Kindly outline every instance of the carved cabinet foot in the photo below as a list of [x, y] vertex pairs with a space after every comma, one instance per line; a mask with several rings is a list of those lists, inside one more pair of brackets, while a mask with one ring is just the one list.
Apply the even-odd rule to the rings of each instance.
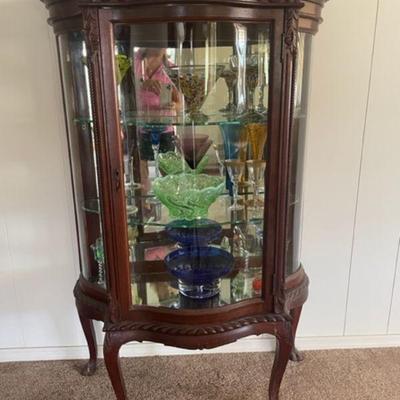
[[289, 359], [294, 362], [300, 362], [304, 360], [304, 357], [302, 353], [297, 350], [298, 349], [294, 347], [290, 355]]
[[286, 323], [279, 328], [276, 334], [276, 347], [275, 358], [271, 375], [270, 383], [269, 388], [269, 400], [279, 400], [279, 393], [281, 384], [289, 359], [293, 346], [293, 342], [291, 325], [290, 323]]
[[300, 362], [304, 360], [304, 356], [299, 352], [295, 346], [295, 341], [297, 329], [301, 314], [302, 310], [302, 306], [293, 309], [289, 312], [292, 318], [292, 329], [293, 347], [292, 351], [290, 355], [290, 360], [294, 362]]
[[104, 345], [104, 360], [117, 400], [127, 400], [127, 397], [125, 385], [120, 365], [119, 354], [120, 348], [126, 341], [120, 339], [118, 332], [107, 332], [105, 336]]
[[97, 346], [94, 328], [93, 321], [85, 316], [79, 312], [79, 317], [85, 336], [88, 345], [90, 358], [80, 371], [83, 376], [91, 376], [96, 372], [97, 368]]

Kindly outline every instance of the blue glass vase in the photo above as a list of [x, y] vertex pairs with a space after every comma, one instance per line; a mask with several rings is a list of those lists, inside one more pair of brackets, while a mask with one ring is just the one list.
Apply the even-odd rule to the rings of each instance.
[[222, 226], [215, 221], [207, 219], [198, 219], [193, 221], [181, 220], [176, 220], [169, 223], [165, 230], [167, 235], [174, 241], [178, 243], [182, 246], [201, 247], [207, 246], [211, 242], [218, 239], [221, 235], [222, 231]]
[[178, 284], [180, 293], [185, 296], [196, 299], [203, 299], [213, 297], [219, 293], [219, 282], [221, 278], [227, 275], [232, 271], [234, 264], [234, 258], [230, 253], [220, 248], [208, 246], [209, 247], [183, 247], [172, 252], [165, 257], [165, 263], [169, 272], [178, 279]]

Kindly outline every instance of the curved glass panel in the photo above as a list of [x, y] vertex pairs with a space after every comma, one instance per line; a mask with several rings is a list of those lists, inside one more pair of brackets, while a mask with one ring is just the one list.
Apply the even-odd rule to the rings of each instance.
[[288, 234], [286, 246], [286, 274], [289, 275], [296, 271], [300, 266], [301, 227], [302, 211], [303, 171], [306, 132], [307, 102], [309, 75], [309, 66], [311, 51], [311, 44], [312, 36], [309, 34], [301, 33], [299, 36], [299, 44], [297, 65], [296, 78], [294, 118], [292, 132], [290, 169], [289, 190], [288, 229]]
[[[97, 167], [97, 157], [95, 147], [93, 128], [91, 120], [92, 113], [91, 109], [85, 41], [82, 32], [69, 32], [58, 37], [59, 55], [60, 59], [68, 135], [74, 194], [76, 217], [79, 241], [81, 271], [85, 279], [105, 287], [104, 255], [101, 228], [101, 219], [98, 206], [99, 190]], [[89, 207], [90, 204], [96, 204], [96, 207]]]
[[204, 22], [179, 23], [116, 24], [114, 28], [116, 78], [122, 129], [125, 172], [126, 206], [130, 254], [133, 303], [176, 308], [218, 307], [261, 296], [264, 218], [264, 180], [267, 164], [265, 148], [267, 141], [269, 62], [271, 27], [264, 23]]

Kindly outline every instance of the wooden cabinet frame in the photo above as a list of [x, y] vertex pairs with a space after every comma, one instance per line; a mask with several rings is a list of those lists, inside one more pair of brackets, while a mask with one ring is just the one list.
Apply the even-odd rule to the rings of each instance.
[[[97, 356], [92, 319], [104, 321], [105, 340], [104, 345], [105, 362], [118, 400], [127, 400], [118, 357], [120, 346], [130, 341], [151, 341], [189, 349], [212, 348], [233, 342], [245, 336], [269, 333], [277, 338], [277, 349], [270, 382], [269, 400], [277, 400], [281, 381], [289, 358], [296, 361], [301, 358], [293, 345], [301, 310], [308, 294], [308, 279], [302, 267], [289, 277], [285, 276], [286, 241], [288, 225], [288, 206], [295, 78], [298, 30], [316, 33], [324, 0], [301, 1], [297, 0], [207, 0], [203, 1], [131, 0], [110, 1], [92, 0], [80, 1], [44, 0], [50, 12], [50, 20], [57, 34], [83, 28], [86, 34], [94, 128], [99, 166], [101, 211], [107, 267], [107, 289], [103, 289], [80, 276], [74, 291], [78, 312], [89, 345], [90, 360], [82, 373], [91, 374], [95, 372]], [[267, 171], [264, 222], [263, 284], [261, 297], [218, 308], [197, 310], [179, 310], [132, 305], [128, 241], [127, 232], [122, 150], [114, 68], [113, 27], [116, 23], [141, 23], [166, 21], [191, 21], [266, 22], [272, 27], [268, 133], [268, 159], [269, 167]]]

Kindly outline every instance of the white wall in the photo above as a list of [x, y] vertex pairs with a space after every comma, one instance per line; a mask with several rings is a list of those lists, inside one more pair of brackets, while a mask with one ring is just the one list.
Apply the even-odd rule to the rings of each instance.
[[[314, 41], [306, 167], [303, 244], [303, 260], [311, 279], [311, 292], [300, 327], [300, 348], [314, 348], [400, 345], [400, 265], [399, 256], [400, 230], [400, 166], [397, 155], [400, 143], [400, 54], [396, 49], [400, 39], [396, 16], [400, 14], [400, 3], [396, 0], [331, 0], [324, 10], [325, 21]], [[47, 13], [39, 0], [0, 0], [0, 139], [0, 360], [83, 357], [86, 352], [72, 297], [72, 289], [78, 274], [77, 255], [65, 132], [53, 35], [46, 23]], [[221, 351], [265, 350], [271, 347], [269, 340], [249, 338], [227, 347]], [[124, 353], [132, 355], [177, 353], [176, 350], [150, 344], [136, 344], [127, 348]]]

